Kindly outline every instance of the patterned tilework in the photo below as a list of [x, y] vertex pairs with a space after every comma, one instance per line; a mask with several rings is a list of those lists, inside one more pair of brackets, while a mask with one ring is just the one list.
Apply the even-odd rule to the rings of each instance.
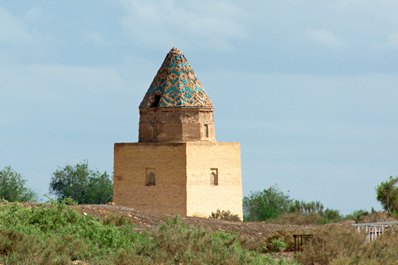
[[208, 96], [205, 92], [200, 82], [197, 78], [192, 68], [182, 52], [175, 48], [172, 48], [166, 57], [150, 86], [143, 100], [140, 105], [140, 108], [156, 107], [156, 95], [160, 100], [157, 107], [162, 108], [180, 107], [209, 108], [213, 107], [211, 102]]

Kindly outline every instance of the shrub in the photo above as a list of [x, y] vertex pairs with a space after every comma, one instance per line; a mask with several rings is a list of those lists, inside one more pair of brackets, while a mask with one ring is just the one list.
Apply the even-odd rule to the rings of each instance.
[[287, 248], [287, 244], [282, 240], [280, 239], [272, 239], [271, 242], [270, 247], [269, 245], [270, 249], [271, 250], [277, 252], [281, 252], [285, 250]]
[[36, 205], [26, 207], [16, 203], [0, 203], [0, 264], [69, 264], [73, 263], [78, 264], [201, 264], [266, 264], [271, 265], [296, 264], [292, 262], [278, 261], [269, 256], [261, 255], [243, 248], [236, 235], [220, 231], [213, 232], [187, 224], [177, 217], [167, 220], [154, 231], [135, 232], [125, 219], [115, 216], [111, 216], [102, 221], [89, 216], [85, 216], [61, 203], [55, 203]]
[[352, 220], [356, 222], [357, 223], [363, 223], [380, 222], [391, 221], [395, 221], [396, 219], [394, 218], [385, 211], [376, 211], [372, 209], [372, 211], [370, 212], [362, 210], [355, 211], [352, 213], [346, 216], [345, 217], [346, 220]]
[[[55, 262], [58, 260], [64, 260], [69, 258], [69, 261], [76, 259], [83, 260], [89, 260], [97, 263], [108, 260], [108, 257], [116, 256], [126, 249], [130, 250], [134, 253], [142, 248], [142, 235], [132, 231], [132, 228], [126, 226], [119, 228], [113, 225], [106, 225], [91, 217], [82, 215], [75, 211], [67, 208], [65, 204], [57, 203], [52, 204], [45, 204], [39, 205], [29, 208], [24, 207], [18, 204], [6, 204], [0, 205], [0, 230], [3, 234], [3, 238], [14, 237], [21, 240], [14, 240], [14, 243], [6, 250], [0, 250], [0, 260], [5, 261], [13, 260], [12, 264], [16, 263], [23, 264], [31, 259], [31, 255], [36, 255], [35, 253], [41, 249], [47, 252], [48, 260], [42, 262], [32, 263], [35, 264], [66, 264]], [[37, 242], [31, 246], [26, 245], [25, 242]], [[26, 253], [21, 250], [27, 248]]]
[[230, 221], [241, 221], [238, 215], [236, 214], [232, 214], [229, 210], [227, 211], [222, 210], [221, 212], [219, 209], [214, 213], [213, 211], [209, 217], [211, 219], [225, 220]]
[[130, 221], [127, 216], [115, 214], [111, 214], [109, 215], [108, 215], [103, 218], [102, 219], [102, 223], [106, 225], [110, 224], [120, 227], [118, 226], [122, 226], [127, 225], [132, 223]]
[[332, 261], [341, 256], [346, 257], [354, 256], [357, 254], [358, 248], [365, 244], [365, 238], [364, 234], [358, 233], [352, 226], [333, 224], [329, 225], [325, 225], [314, 231], [314, 235], [303, 247], [303, 252], [297, 255], [297, 258], [299, 262], [305, 265], [319, 264], [326, 265], [331, 264]]
[[270, 220], [266, 221], [269, 223], [278, 224], [287, 224], [304, 225], [308, 225], [321, 224], [325, 221], [319, 213], [315, 213], [305, 214], [299, 212], [295, 212], [293, 213], [286, 213], [275, 219]]
[[177, 217], [175, 218], [166, 220], [164, 224], [160, 225], [154, 235], [155, 244], [153, 249], [155, 261], [161, 262], [167, 257], [173, 257], [174, 264], [264, 264], [264, 259], [259, 255], [242, 248], [237, 236], [227, 233], [221, 231], [217, 232], [212, 232], [193, 226], [183, 223], [181, 219]]
[[294, 251], [294, 240], [293, 235], [297, 233], [297, 231], [291, 230], [278, 230], [274, 236], [268, 237], [265, 241], [261, 243], [257, 242], [256, 246], [256, 250], [263, 253], [266, 252], [273, 252], [290, 251]]

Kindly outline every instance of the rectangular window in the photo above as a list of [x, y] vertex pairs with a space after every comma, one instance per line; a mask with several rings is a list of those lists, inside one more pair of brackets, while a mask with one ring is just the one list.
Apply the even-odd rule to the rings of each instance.
[[145, 185], [148, 186], [155, 186], [156, 184], [156, 172], [155, 168], [146, 168], [146, 176]]
[[216, 168], [211, 168], [210, 171], [210, 184], [216, 186], [219, 184], [218, 177], [218, 169]]
[[206, 124], [204, 126], [205, 133], [205, 137], [208, 138], [209, 136], [209, 126], [210, 125]]

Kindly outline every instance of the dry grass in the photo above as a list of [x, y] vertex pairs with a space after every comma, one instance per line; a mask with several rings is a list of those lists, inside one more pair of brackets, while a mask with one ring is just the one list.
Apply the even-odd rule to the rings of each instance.
[[387, 229], [385, 233], [375, 241], [367, 242], [365, 233], [359, 233], [349, 225], [332, 224], [323, 226], [316, 230], [313, 238], [305, 245], [302, 253], [296, 255], [297, 260], [304, 265], [352, 265], [356, 264], [367, 265], [389, 265], [397, 264], [398, 256], [398, 231], [393, 228]]
[[295, 212], [293, 213], [285, 213], [278, 217], [279, 218], [269, 220], [266, 222], [271, 223], [289, 225], [293, 224], [296, 225], [314, 225], [321, 224], [325, 223], [324, 217], [323, 219], [319, 213], [317, 213], [303, 214], [299, 212]]

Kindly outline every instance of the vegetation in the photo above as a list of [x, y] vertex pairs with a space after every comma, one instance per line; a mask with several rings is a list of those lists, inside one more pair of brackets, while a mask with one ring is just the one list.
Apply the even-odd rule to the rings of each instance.
[[238, 215], [234, 214], [232, 214], [229, 210], [227, 211], [222, 210], [221, 212], [219, 209], [215, 212], [212, 212], [210, 216], [209, 217], [210, 219], [214, 219], [230, 221], [240, 221], [240, 219]]
[[20, 201], [22, 202], [33, 201], [36, 199], [36, 195], [33, 191], [26, 187], [26, 181], [20, 174], [15, 171], [9, 166], [0, 171], [0, 199], [6, 200], [11, 202]]
[[386, 181], [379, 184], [376, 188], [377, 199], [388, 213], [398, 216], [398, 184], [397, 186], [398, 181], [398, 177], [393, 178], [395, 177], [390, 176], [390, 179]]
[[112, 201], [112, 191], [113, 193], [112, 181], [110, 177], [106, 172], [102, 173], [96, 170], [90, 170], [87, 162], [83, 162], [75, 165], [76, 166], [67, 165], [63, 168], [59, 169], [54, 172], [51, 180], [49, 189], [51, 194], [54, 194], [59, 201], [70, 198], [81, 204], [103, 204]]
[[280, 252], [284, 251], [287, 247], [287, 245], [282, 239], [276, 238], [271, 240], [270, 249], [272, 251]]
[[247, 250], [242, 247], [237, 236], [229, 233], [221, 232], [212, 232], [183, 223], [179, 217], [169, 219], [155, 230], [140, 233], [133, 230], [130, 224], [121, 218], [108, 218], [102, 221], [89, 216], [83, 215], [69, 208], [63, 203], [42, 204], [29, 207], [25, 207], [16, 203], [0, 203], [0, 263], [5, 264], [69, 264], [80, 261], [90, 264], [269, 264], [292, 265], [296, 262], [275, 261], [272, 257]]
[[243, 204], [245, 213], [244, 217], [245, 221], [262, 221], [271, 220], [278, 223], [312, 224], [319, 224], [331, 222], [336, 222], [342, 220], [340, 213], [336, 210], [325, 208], [322, 203], [317, 201], [313, 202], [307, 202], [290, 199], [289, 195], [282, 192], [275, 186], [273, 186], [260, 192], [251, 193], [250, 196], [243, 199]]
[[[274, 259], [268, 252], [292, 251], [294, 243], [292, 235], [293, 231], [280, 231], [261, 242], [241, 241], [237, 235], [221, 231], [213, 232], [187, 224], [177, 217], [169, 219], [155, 229], [142, 232], [138, 232], [133, 229], [129, 219], [119, 214], [108, 215], [99, 219], [83, 215], [71, 209], [66, 205], [79, 203], [96, 204], [105, 203], [112, 200], [112, 182], [107, 173], [89, 169], [88, 162], [68, 165], [55, 171], [50, 184], [50, 192], [56, 196], [58, 201], [45, 204], [19, 204], [14, 201], [34, 201], [36, 194], [25, 186], [26, 180], [9, 166], [0, 171], [0, 264], [237, 264], [304, 265], [320, 264], [329, 265], [362, 264], [366, 265], [387, 264], [395, 264], [398, 259], [398, 245], [397, 228], [389, 227], [382, 236], [370, 243], [366, 241], [366, 234], [357, 232], [351, 225], [331, 224], [311, 228], [312, 237], [304, 244], [302, 253], [295, 253], [294, 260]], [[386, 212], [358, 210], [344, 217], [336, 210], [326, 208], [319, 201], [309, 202], [294, 200], [274, 186], [259, 192], [252, 193], [243, 200], [245, 220], [252, 221], [265, 221], [284, 224], [323, 224], [345, 220], [353, 220], [357, 222], [372, 222], [392, 219], [392, 216], [398, 216], [398, 178], [391, 178], [376, 187], [377, 198]], [[239, 221], [239, 217], [228, 211], [218, 210], [208, 217], [220, 220]]]
[[243, 201], [243, 205], [245, 212], [245, 220], [250, 221], [261, 221], [270, 219], [274, 219], [278, 217], [283, 213], [288, 212], [291, 202], [289, 196], [280, 191], [275, 185], [271, 187], [262, 191], [251, 193], [249, 197], [244, 197]]
[[349, 226], [334, 224], [321, 226], [314, 231], [314, 237], [305, 244], [302, 252], [296, 256], [297, 260], [304, 265], [320, 264], [327, 265], [342, 265], [353, 264], [374, 265], [395, 264], [398, 259], [398, 251], [397, 253], [398, 243], [397, 230], [392, 227], [386, 230], [384, 234], [374, 241], [368, 243], [365, 233], [358, 233], [353, 227]]

